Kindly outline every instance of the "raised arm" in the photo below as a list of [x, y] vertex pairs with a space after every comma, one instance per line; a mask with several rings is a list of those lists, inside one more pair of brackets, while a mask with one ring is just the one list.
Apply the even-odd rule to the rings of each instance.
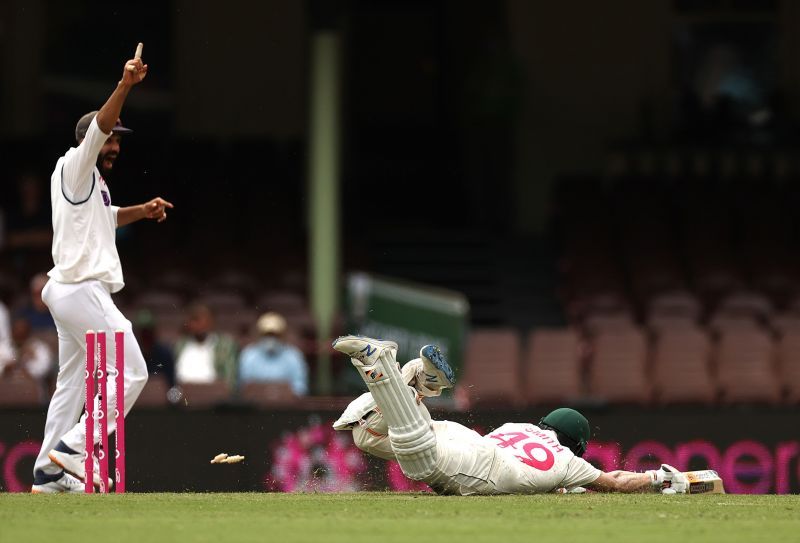
[[[147, 72], [147, 65], [143, 65], [141, 59], [132, 59], [127, 61], [123, 70], [123, 75], [117, 86], [90, 124], [83, 139], [79, 143], [77, 147], [68, 152], [62, 165], [62, 189], [66, 197], [73, 203], [80, 203], [91, 194], [93, 180], [92, 172], [97, 160], [99, 152], [110, 135], [119, 116], [123, 105], [131, 88], [143, 80]], [[127, 70], [128, 65], [133, 66], [134, 70]]]
[[[123, 71], [122, 79], [118, 82], [117, 86], [108, 99], [99, 111], [96, 117], [97, 123], [102, 132], [106, 134], [110, 134], [114, 126], [121, 113], [122, 107], [132, 87], [142, 81], [146, 77], [148, 66], [142, 63], [142, 59], [131, 59], [126, 62]], [[127, 66], [133, 66], [135, 70], [129, 70]]]

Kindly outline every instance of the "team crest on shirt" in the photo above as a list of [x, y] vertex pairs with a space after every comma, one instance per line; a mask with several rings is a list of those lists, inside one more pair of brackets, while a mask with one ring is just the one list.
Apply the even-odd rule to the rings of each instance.
[[[108, 191], [101, 188], [101, 193], [104, 204], [106, 207], [110, 206], [111, 202], [110, 195]], [[100, 182], [102, 186], [102, 187], [106, 187], [106, 182], [102, 175], [100, 175]]]

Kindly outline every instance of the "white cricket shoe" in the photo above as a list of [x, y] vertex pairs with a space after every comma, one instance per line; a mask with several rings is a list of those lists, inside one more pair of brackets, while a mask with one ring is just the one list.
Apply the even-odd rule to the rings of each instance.
[[86, 490], [84, 483], [68, 473], [64, 472], [53, 475], [46, 474], [38, 470], [34, 478], [34, 483], [31, 488], [31, 493], [36, 494], [59, 493], [82, 493]]
[[337, 338], [332, 345], [334, 349], [348, 356], [352, 359], [359, 361], [363, 366], [370, 366], [375, 364], [383, 352], [389, 349], [394, 359], [398, 346], [395, 342], [378, 340], [362, 336], [349, 335]]
[[[85, 480], [85, 467], [83, 453], [77, 452], [71, 449], [61, 441], [48, 454], [49, 459], [55, 464], [76, 478], [83, 483]], [[95, 487], [100, 487], [101, 482], [99, 466], [99, 462], [97, 458], [93, 456], [93, 483]], [[110, 489], [112, 485], [112, 480], [109, 476], [106, 489]]]

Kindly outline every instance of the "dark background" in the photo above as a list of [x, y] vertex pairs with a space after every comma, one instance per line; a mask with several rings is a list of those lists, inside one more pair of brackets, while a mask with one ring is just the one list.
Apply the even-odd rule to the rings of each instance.
[[[111, 183], [116, 203], [136, 203], [159, 193], [177, 205], [167, 225], [138, 225], [121, 234], [120, 247], [131, 297], [166, 268], [189, 268], [202, 279], [224, 268], [246, 269], [276, 288], [306, 289], [308, 103], [311, 37], [320, 30], [335, 30], [342, 41], [341, 195], [344, 269], [360, 268], [463, 290], [471, 297], [475, 324], [524, 326], [565, 322], [557, 275], [559, 180], [574, 174], [601, 176], [622, 156], [634, 170], [643, 162], [663, 171], [668, 158], [677, 156], [683, 172], [689, 172], [697, 152], [734, 152], [744, 163], [748, 153], [786, 156], [793, 176], [800, 74], [795, 59], [800, 45], [790, 30], [800, 16], [791, 1], [622, 1], [605, 2], [445, 1], [228, 2], [178, 1], [136, 3], [4, 0], [0, 5], [0, 92], [4, 190], [2, 207], [13, 207], [16, 175], [29, 170], [47, 177], [56, 159], [71, 145], [74, 123], [82, 113], [101, 106], [138, 41], [143, 41], [150, 71], [146, 82], [132, 92], [122, 117], [137, 133], [126, 139]], [[719, 47], [733, 55], [741, 81], [728, 101], [703, 106], [703, 80]], [[424, 267], [418, 255], [436, 255], [455, 247], [458, 258]], [[687, 196], [680, 185], [659, 201], [666, 207]], [[757, 125], [746, 120], [755, 111], [769, 111], [769, 120]], [[4, 254], [8, 275], [28, 273], [15, 267]]]

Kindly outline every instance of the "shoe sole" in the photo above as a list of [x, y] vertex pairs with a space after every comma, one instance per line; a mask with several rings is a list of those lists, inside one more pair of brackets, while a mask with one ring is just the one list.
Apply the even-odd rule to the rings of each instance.
[[[338, 343], [347, 340], [359, 340], [368, 341], [369, 343], [379, 347], [398, 349], [397, 343], [390, 341], [375, 340], [374, 338], [370, 338], [365, 336], [355, 335], [348, 335], [346, 336], [342, 336], [338, 338], [332, 342], [332, 347], [340, 353], [336, 347]], [[345, 354], [349, 356], [349, 353], [342, 353]]]
[[430, 345], [426, 345], [422, 350], [420, 354], [431, 362], [437, 369], [443, 373], [450, 383], [450, 386], [455, 385], [455, 379], [454, 372], [446, 360], [442, 352], [436, 346]]

